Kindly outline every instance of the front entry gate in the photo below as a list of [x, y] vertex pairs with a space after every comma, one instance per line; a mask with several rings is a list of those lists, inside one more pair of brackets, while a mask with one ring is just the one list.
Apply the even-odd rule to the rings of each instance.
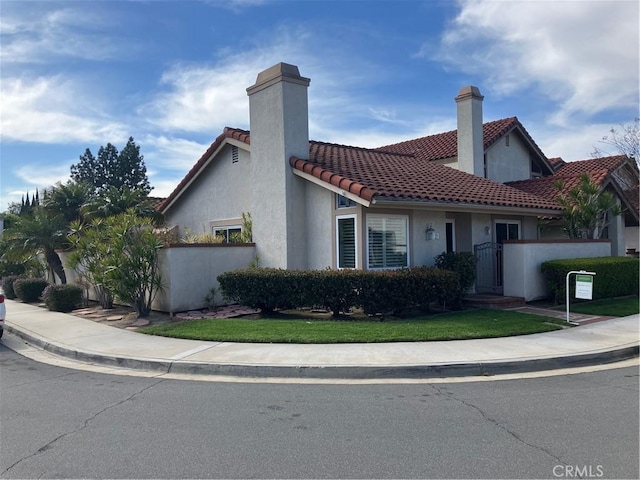
[[474, 246], [474, 253], [477, 263], [476, 293], [491, 293], [503, 295], [503, 246], [499, 243], [486, 242]]

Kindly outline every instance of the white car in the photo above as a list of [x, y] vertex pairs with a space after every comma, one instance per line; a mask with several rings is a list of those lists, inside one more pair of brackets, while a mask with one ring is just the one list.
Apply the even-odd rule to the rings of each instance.
[[5, 299], [3, 290], [0, 287], [0, 337], [2, 337], [3, 333], [3, 329], [6, 312], [6, 309], [4, 299]]

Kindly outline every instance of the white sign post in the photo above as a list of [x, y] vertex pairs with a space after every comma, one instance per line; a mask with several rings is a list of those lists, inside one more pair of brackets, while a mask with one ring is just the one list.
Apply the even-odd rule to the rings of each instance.
[[571, 274], [576, 274], [576, 298], [583, 299], [592, 299], [593, 285], [593, 277], [597, 274], [594, 272], [589, 272], [582, 270], [578, 271], [571, 271], [567, 273], [566, 278], [566, 322], [576, 325], [578, 324], [570, 321], [570, 304], [569, 279]]

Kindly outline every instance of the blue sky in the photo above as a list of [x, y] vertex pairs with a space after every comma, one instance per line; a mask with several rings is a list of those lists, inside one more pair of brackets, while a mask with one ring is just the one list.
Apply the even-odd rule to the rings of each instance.
[[88, 147], [94, 152], [109, 142], [121, 149], [131, 135], [142, 148], [154, 196], [167, 196], [225, 126], [249, 128], [247, 90], [261, 70], [281, 61], [298, 65], [302, 75], [311, 78], [309, 97], [311, 139], [358, 146], [372, 147], [455, 129], [455, 96], [462, 85], [477, 85], [484, 96], [484, 121], [517, 116], [548, 157], [561, 156], [568, 161], [586, 158], [611, 127], [631, 122], [639, 113], [639, 2], [633, 1], [270, 1], [251, 0], [203, 1], [0, 1], [0, 212], [23, 195], [68, 179], [70, 167]]

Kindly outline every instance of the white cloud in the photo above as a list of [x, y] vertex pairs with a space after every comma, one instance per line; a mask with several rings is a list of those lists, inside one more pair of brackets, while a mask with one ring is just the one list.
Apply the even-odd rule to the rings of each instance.
[[[148, 135], [142, 142], [145, 146], [144, 156], [146, 165], [149, 172], [156, 169], [171, 170], [175, 170], [184, 173], [190, 169], [208, 148], [210, 144], [203, 144], [182, 138]], [[219, 134], [215, 134], [212, 140]]]
[[78, 8], [56, 8], [56, 4], [38, 4], [34, 3], [21, 4], [21, 8], [9, 8], [11, 4], [3, 4], [3, 14], [0, 18], [0, 33], [2, 40], [2, 48], [0, 52], [0, 59], [4, 63], [48, 63], [55, 59], [62, 57], [80, 58], [86, 60], [102, 60], [116, 58], [136, 47], [129, 45], [125, 49], [122, 42], [116, 37], [109, 35], [109, 30], [112, 26], [108, 15], [94, 3], [79, 4]]
[[[560, 156], [566, 161], [582, 160], [591, 158], [591, 154], [596, 146], [601, 148], [607, 147], [599, 143], [603, 136], [607, 135], [612, 125], [604, 124], [593, 124], [587, 125], [571, 126], [560, 131], [556, 128], [536, 132], [535, 141], [549, 158]], [[619, 154], [611, 147], [609, 154], [614, 155]]]
[[443, 35], [441, 48], [436, 58], [464, 71], [484, 77], [488, 89], [492, 95], [529, 95], [532, 88], [558, 103], [557, 111], [551, 113], [551, 121], [558, 125], [568, 125], [576, 116], [593, 115], [612, 109], [637, 110], [639, 82], [639, 38], [638, 27], [639, 3], [630, 1], [561, 1], [551, 2], [535, 1], [499, 2], [484, 0], [463, 0], [461, 12]]
[[20, 141], [42, 143], [102, 142], [106, 139], [119, 139], [126, 138], [126, 127], [97, 112], [97, 99], [87, 98], [83, 93], [83, 87], [70, 80], [57, 75], [53, 77], [23, 78], [3, 78], [1, 98], [2, 102], [2, 115], [0, 119], [1, 137], [3, 141]]

